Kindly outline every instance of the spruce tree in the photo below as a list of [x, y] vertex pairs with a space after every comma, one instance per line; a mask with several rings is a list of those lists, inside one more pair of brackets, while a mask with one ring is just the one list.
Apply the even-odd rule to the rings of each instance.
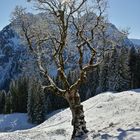
[[109, 87], [108, 81], [109, 79], [109, 60], [110, 60], [109, 56], [109, 52], [105, 52], [107, 53], [104, 53], [104, 59], [102, 63], [100, 64], [99, 71], [99, 87], [97, 89], [97, 93], [99, 93], [107, 91]]
[[135, 86], [136, 84], [135, 88], [140, 88], [140, 48], [138, 48], [137, 57], [136, 62], [136, 66], [135, 75], [136, 83]]
[[137, 71], [138, 73], [137, 68], [137, 61], [138, 63], [137, 55], [138, 57], [136, 50], [134, 46], [132, 47], [131, 48], [129, 54], [129, 63], [131, 74], [131, 88], [137, 88]]
[[45, 119], [45, 95], [42, 91], [41, 87], [38, 82], [34, 80], [30, 86], [30, 87], [28, 95], [28, 102], [27, 109], [28, 113], [29, 121], [33, 123], [38, 124], [42, 123]]
[[12, 112], [11, 105], [11, 94], [12, 93], [8, 92], [5, 97], [5, 106], [4, 113], [6, 114], [10, 114]]
[[3, 114], [4, 113], [5, 101], [5, 97], [6, 93], [3, 89], [3, 91], [0, 91], [0, 114]]
[[118, 59], [119, 55], [118, 57], [117, 45], [116, 48], [115, 46], [110, 55], [109, 65], [109, 67], [108, 70], [109, 68], [108, 75], [108, 85], [109, 83], [108, 87], [109, 86], [108, 90], [111, 91], [116, 91], [119, 83], [118, 80], [119, 82], [119, 72], [118, 68], [119, 66]]
[[24, 77], [20, 77], [20, 78], [16, 80], [12, 80], [10, 84], [10, 88], [9, 90], [11, 94], [11, 104], [12, 112], [17, 112], [26, 113], [27, 111], [27, 104], [28, 88], [28, 78]]
[[131, 88], [131, 75], [129, 63], [129, 48], [124, 46], [122, 46], [122, 48], [120, 50], [118, 60], [119, 65], [118, 70], [118, 78], [119, 76], [118, 83], [116, 89], [117, 91], [121, 91], [128, 90]]

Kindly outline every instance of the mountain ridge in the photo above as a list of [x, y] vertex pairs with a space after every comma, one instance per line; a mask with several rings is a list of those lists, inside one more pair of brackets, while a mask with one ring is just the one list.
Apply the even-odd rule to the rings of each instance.
[[139, 45], [140, 47], [140, 39], [136, 39], [130, 38], [130, 40], [134, 43], [132, 44]]

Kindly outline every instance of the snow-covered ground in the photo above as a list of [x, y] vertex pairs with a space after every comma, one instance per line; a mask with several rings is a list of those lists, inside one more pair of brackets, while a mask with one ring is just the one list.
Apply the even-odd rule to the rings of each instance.
[[27, 114], [21, 113], [13, 113], [15, 114], [0, 115], [0, 132], [4, 132], [9, 131], [7, 132], [12, 131], [19, 130], [28, 129], [34, 127], [35, 125], [28, 123], [28, 118]]
[[[118, 93], [109, 93], [109, 92], [98, 95], [84, 102], [84, 107], [87, 124], [88, 130], [89, 128], [89, 133], [86, 135], [88, 136], [83, 139], [86, 140], [140, 140], [140, 90], [137, 90], [133, 91], [129, 91]], [[71, 113], [69, 109], [67, 109], [51, 117], [46, 121], [40, 125], [31, 129], [19, 131], [4, 133], [0, 133], [0, 140], [70, 140], [71, 135], [72, 131], [71, 122]]]

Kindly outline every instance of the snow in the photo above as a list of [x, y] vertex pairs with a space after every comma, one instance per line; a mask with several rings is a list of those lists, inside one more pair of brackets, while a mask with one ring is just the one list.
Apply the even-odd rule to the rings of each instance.
[[28, 123], [28, 119], [27, 114], [23, 113], [12, 113], [14, 114], [10, 114], [4, 115], [5, 114], [0, 115], [0, 132], [5, 132], [9, 131], [7, 132], [11, 131], [20, 130], [32, 128], [34, 125], [35, 127], [35, 125]]
[[[140, 90], [138, 89], [139, 90], [134, 90], [117, 93], [113, 93], [109, 92], [98, 95], [92, 98], [91, 98], [83, 103], [84, 107], [87, 124], [87, 129], [88, 127], [89, 132], [85, 138], [83, 139], [86, 140], [139, 140], [140, 138]], [[49, 117], [45, 122], [40, 125], [28, 130], [17, 131], [9, 133], [0, 133], [0, 140], [70, 140], [72, 131], [71, 120], [71, 113], [69, 109], [66, 109], [54, 115]]]
[[140, 39], [129, 39], [136, 45], [140, 45]]

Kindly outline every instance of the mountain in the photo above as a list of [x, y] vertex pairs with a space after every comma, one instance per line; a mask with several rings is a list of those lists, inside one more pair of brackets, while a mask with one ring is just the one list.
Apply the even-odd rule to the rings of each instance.
[[139, 45], [140, 47], [140, 39], [129, 39], [134, 43], [132, 44]]
[[[91, 98], [83, 103], [84, 106], [86, 119], [87, 123], [87, 127], [89, 131], [90, 132], [86, 135], [88, 136], [83, 139], [86, 140], [139, 140], [140, 136], [140, 110], [139, 106], [140, 102], [140, 89], [136, 89], [138, 90], [134, 90], [122, 92], [114, 94], [110, 92], [104, 93], [98, 95], [93, 98]], [[38, 140], [70, 140], [71, 135], [72, 131], [71, 122], [71, 113], [69, 108], [65, 110], [64, 110], [59, 113], [55, 114], [50, 114], [45, 122], [31, 129], [25, 130], [20, 131], [20, 130], [14, 132], [6, 133], [0, 133], [0, 139], [3, 140], [33, 140], [31, 139]]]
[[0, 33], [0, 72], [1, 70], [0, 77], [0, 89], [5, 89], [8, 85], [11, 79], [17, 76], [21, 72], [20, 69], [20, 59], [22, 59], [21, 57], [24, 53], [24, 48], [19, 45], [21, 41], [18, 36], [11, 27], [10, 23], [9, 25], [4, 28]]
[[[85, 101], [85, 100], [98, 94], [107, 91], [112, 91], [116, 92], [125, 91], [134, 88], [140, 88], [140, 66], [139, 51], [134, 49], [132, 42], [125, 36], [123, 36], [121, 32], [111, 23], [107, 23], [107, 27], [106, 34], [108, 39], [106, 44], [105, 49], [110, 50], [107, 48], [114, 48], [109, 51], [105, 51], [104, 55], [104, 59], [97, 69], [95, 69], [88, 74], [87, 75], [87, 82], [80, 86], [79, 91], [81, 97], [81, 101]], [[6, 89], [8, 94], [9, 88], [9, 84], [12, 80], [12, 79], [16, 80], [24, 76], [31, 78], [33, 77], [38, 78], [40, 76], [35, 62], [35, 56], [31, 55], [30, 51], [26, 48], [28, 48], [23, 40], [20, 39], [18, 34], [15, 32], [15, 28], [13, 28], [11, 24], [7, 25], [0, 33], [0, 90]], [[69, 35], [70, 37], [74, 38], [74, 42], [72, 39], [69, 43], [69, 50], [71, 51], [70, 55], [76, 56], [74, 57], [70, 57], [68, 65], [66, 65], [66, 72], [68, 72], [68, 79], [71, 84], [76, 80], [79, 74], [76, 70], [78, 64], [75, 63], [78, 59], [77, 51], [73, 49], [76, 41], [74, 37]], [[48, 113], [57, 109], [66, 108], [68, 105], [66, 101], [62, 98], [54, 96], [53, 94], [46, 94], [45, 102], [47, 113]], [[47, 62], [47, 66], [48, 70], [52, 73], [54, 79], [57, 85], [61, 87], [61, 82], [58, 77], [55, 77], [56, 73], [56, 68], [50, 57], [48, 58], [49, 55], [43, 51], [45, 58], [45, 62]], [[98, 38], [92, 43], [99, 48], [98, 44], [101, 46], [102, 42]], [[84, 54], [84, 60], [88, 60], [90, 56], [87, 49]], [[50, 46], [48, 42], [47, 47]], [[32, 83], [30, 82], [27, 84], [29, 85]], [[101, 57], [100, 53], [98, 56]], [[31, 79], [30, 81], [35, 81]], [[51, 44], [50, 47], [51, 49]], [[66, 57], [67, 59], [67, 54]]]
[[[20, 39], [18, 34], [15, 31], [15, 30], [10, 23], [9, 25], [5, 27], [1, 32], [0, 30], [0, 72], [1, 70], [0, 77], [0, 89], [8, 89], [9, 84], [11, 80], [11, 79], [15, 79], [17, 78], [25, 72], [25, 68], [27, 70], [29, 70], [28, 66], [31, 69], [30, 74], [36, 69], [33, 60], [34, 60], [31, 55], [28, 55], [29, 51], [28, 51], [26, 46], [24, 42]], [[109, 40], [112, 40], [121, 46], [127, 46], [131, 47], [133, 45], [130, 40], [126, 37], [122, 39], [119, 41], [122, 36], [121, 32], [112, 24], [111, 23], [107, 23], [107, 27], [108, 27], [106, 32], [109, 36]], [[56, 74], [56, 71], [54, 71], [54, 65], [53, 67], [51, 62], [50, 64], [51, 66], [51, 70], [52, 74]], [[70, 63], [68, 67], [67, 65], [67, 68], [71, 67]], [[73, 60], [70, 62], [74, 63]], [[87, 52], [87, 56], [89, 56], [88, 54]], [[70, 45], [73, 46], [73, 44]], [[38, 16], [40, 15], [35, 15]], [[30, 14], [29, 15], [30, 17]], [[76, 56], [77, 58], [77, 55]]]

